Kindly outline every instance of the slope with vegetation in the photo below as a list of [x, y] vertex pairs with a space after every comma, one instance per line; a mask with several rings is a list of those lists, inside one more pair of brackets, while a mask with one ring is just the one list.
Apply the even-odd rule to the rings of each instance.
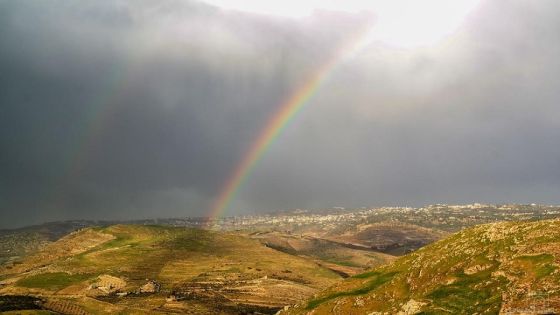
[[400, 258], [392, 263], [355, 276], [331, 287], [307, 301], [287, 310], [284, 314], [492, 314], [505, 313], [516, 314], [523, 313], [540, 314], [557, 313], [560, 308], [560, 227], [559, 219], [533, 222], [507, 222], [483, 225], [462, 231]]
[[392, 255], [402, 255], [413, 251], [421, 247], [434, 242], [450, 234], [440, 230], [419, 226], [417, 225], [391, 221], [383, 221], [374, 223], [361, 223], [342, 229], [334, 229], [323, 235], [322, 238], [346, 244], [351, 244]]
[[272, 313], [287, 304], [296, 303], [341, 279], [339, 275], [326, 268], [320, 267], [313, 261], [274, 250], [239, 234], [208, 231], [208, 230], [151, 226], [118, 225], [105, 228], [88, 228], [72, 233], [19, 263], [4, 265], [0, 270], [0, 296], [29, 296], [42, 297], [41, 308], [56, 312], [79, 314], [96, 314], [125, 312], [140, 313], [176, 312], [197, 314], [234, 313], [253, 312]]
[[385, 264], [394, 260], [394, 256], [364, 248], [351, 248], [346, 244], [304, 235], [300, 235], [278, 232], [267, 231], [251, 233], [250, 237], [258, 240], [265, 245], [276, 250], [315, 261], [319, 265], [328, 268], [345, 277], [363, 272], [373, 267]]
[[0, 230], [0, 264], [16, 262], [29, 255], [35, 253], [54, 241], [75, 230], [88, 226], [94, 225], [93, 221], [66, 221], [62, 222], [52, 222], [43, 224], [8, 230]]

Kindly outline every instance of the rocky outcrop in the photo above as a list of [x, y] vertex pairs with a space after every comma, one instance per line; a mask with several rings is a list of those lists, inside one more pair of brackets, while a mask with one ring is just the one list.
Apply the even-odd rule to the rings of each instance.
[[101, 295], [108, 295], [114, 293], [120, 292], [126, 288], [127, 282], [120, 278], [109, 275], [102, 275], [98, 277], [96, 282], [90, 285], [88, 295], [92, 295], [96, 296]]
[[427, 304], [428, 303], [416, 301], [414, 299], [410, 299], [409, 301], [402, 306], [401, 311], [399, 311], [398, 315], [411, 315], [418, 314], [421, 310], [423, 306]]
[[139, 288], [138, 292], [144, 294], [150, 294], [157, 293], [159, 292], [161, 288], [161, 284], [156, 281], [152, 280], [150, 280]]

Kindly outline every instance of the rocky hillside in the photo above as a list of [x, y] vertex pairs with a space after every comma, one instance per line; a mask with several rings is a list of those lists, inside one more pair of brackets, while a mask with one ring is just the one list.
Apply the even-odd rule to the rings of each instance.
[[532, 222], [507, 222], [483, 225], [465, 230], [398, 259], [392, 263], [355, 276], [333, 286], [303, 303], [284, 311], [283, 314], [505, 314], [554, 314], [560, 312], [560, 273], [558, 268], [560, 260], [560, 219]]

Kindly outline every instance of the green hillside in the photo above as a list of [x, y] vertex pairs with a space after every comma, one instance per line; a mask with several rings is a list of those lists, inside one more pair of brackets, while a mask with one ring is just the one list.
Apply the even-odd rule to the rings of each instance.
[[151, 226], [118, 225], [105, 228], [88, 228], [68, 235], [20, 263], [3, 266], [0, 270], [0, 295], [13, 296], [30, 295], [44, 297], [43, 308], [61, 313], [90, 314], [123, 312], [142, 313], [175, 312], [199, 314], [232, 313], [257, 311], [270, 314], [287, 304], [296, 303], [341, 279], [339, 275], [309, 260], [276, 251], [263, 245], [258, 241], [236, 234], [193, 229]]
[[460, 232], [400, 258], [391, 264], [374, 269], [369, 272], [357, 275], [333, 286], [285, 312], [287, 314], [472, 314], [524, 313], [539, 314], [557, 313], [560, 308], [560, 275], [558, 267], [560, 260], [560, 221], [555, 220], [519, 223], [510, 222], [482, 225]]

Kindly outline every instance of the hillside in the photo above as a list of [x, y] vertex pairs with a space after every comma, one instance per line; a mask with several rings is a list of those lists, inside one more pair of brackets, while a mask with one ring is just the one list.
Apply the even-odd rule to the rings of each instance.
[[289, 254], [306, 258], [312, 260], [319, 265], [328, 268], [345, 277], [363, 272], [373, 267], [386, 264], [394, 260], [396, 256], [393, 256], [365, 248], [358, 248], [349, 244], [322, 239], [304, 235], [297, 235], [271, 231], [251, 233], [250, 237], [258, 240], [266, 246]]
[[560, 311], [560, 273], [557, 266], [560, 261], [560, 220], [547, 220], [521, 223], [507, 222], [483, 225], [465, 230], [400, 258], [392, 263], [355, 276], [333, 286], [307, 301], [287, 310], [283, 314], [467, 314], [519, 314], [530, 310], [529, 314], [551, 314]]
[[79, 314], [97, 314], [121, 312], [145, 313], [172, 312], [199, 314], [227, 314], [254, 311], [272, 313], [287, 304], [294, 304], [341, 279], [335, 272], [319, 266], [311, 260], [283, 253], [267, 247], [259, 242], [237, 234], [195, 229], [149, 226], [118, 225], [105, 228], [88, 228], [72, 233], [49, 245], [45, 249], [21, 262], [7, 264], [0, 268], [0, 296], [33, 296], [40, 300], [41, 307], [56, 312]]
[[261, 233], [276, 232], [291, 236], [296, 235], [309, 239], [318, 239], [317, 244], [322, 247], [321, 240], [340, 243], [344, 246], [350, 244], [357, 245], [359, 249], [397, 255], [405, 254], [427, 244], [445, 237], [447, 233], [459, 231], [467, 227], [500, 221], [533, 221], [558, 218], [560, 214], [560, 207], [556, 206], [508, 204], [496, 205], [474, 203], [465, 205], [431, 205], [419, 208], [403, 207], [382, 207], [378, 208], [295, 210], [279, 212], [274, 214], [266, 214], [221, 218], [214, 220], [197, 217], [147, 219], [139, 220], [115, 221], [95, 221], [81, 220], [54, 222], [14, 229], [0, 230], [0, 265], [7, 263], [17, 263], [65, 235], [77, 229], [94, 226], [105, 227], [118, 224], [179, 226], [184, 227], [205, 227], [220, 231], [240, 231]]
[[392, 255], [402, 255], [414, 251], [421, 247], [434, 242], [448, 235], [447, 232], [415, 225], [397, 222], [384, 221], [375, 223], [359, 224], [343, 229], [335, 229], [322, 236], [322, 238], [340, 243], [357, 245], [355, 246], [365, 248]]
[[87, 226], [91, 226], [96, 223], [92, 221], [65, 221], [61, 222], [52, 222], [43, 224], [8, 230], [0, 230], [0, 265], [9, 262], [21, 260], [22, 258], [35, 253], [54, 241], [73, 231]]

